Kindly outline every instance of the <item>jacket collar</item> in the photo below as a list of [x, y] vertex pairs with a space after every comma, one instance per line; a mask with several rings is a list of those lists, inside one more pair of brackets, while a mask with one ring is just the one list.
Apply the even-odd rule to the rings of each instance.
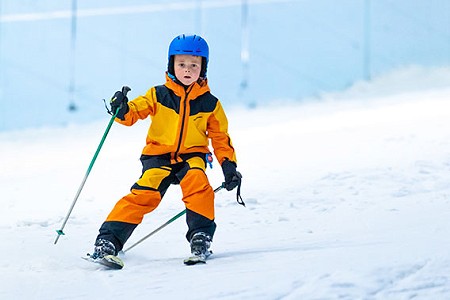
[[187, 89], [182, 85], [176, 82], [175, 80], [168, 76], [167, 71], [166, 73], [166, 81], [165, 86], [173, 91], [176, 95], [180, 97], [184, 97], [188, 92], [189, 96], [189, 100], [194, 99], [203, 94], [210, 91], [206, 78], [202, 80], [199, 82], [195, 82], [190, 85]]

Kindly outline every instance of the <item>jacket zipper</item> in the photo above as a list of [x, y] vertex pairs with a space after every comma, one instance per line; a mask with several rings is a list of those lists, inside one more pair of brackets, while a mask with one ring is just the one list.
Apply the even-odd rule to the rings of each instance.
[[174, 154], [174, 159], [177, 163], [178, 161], [178, 154], [181, 147], [182, 140], [183, 136], [183, 133], [185, 125], [186, 112], [187, 100], [189, 92], [190, 91], [186, 91], [186, 93], [184, 99], [183, 98], [184, 102], [183, 111], [181, 116], [181, 120], [182, 122], [179, 137], [177, 148]]

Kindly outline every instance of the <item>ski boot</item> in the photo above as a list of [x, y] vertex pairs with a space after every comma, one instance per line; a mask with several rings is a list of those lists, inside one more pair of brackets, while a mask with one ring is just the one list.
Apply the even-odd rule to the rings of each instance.
[[192, 256], [184, 260], [185, 265], [193, 265], [199, 263], [206, 263], [206, 259], [213, 253], [209, 250], [211, 243], [211, 237], [203, 232], [196, 232], [191, 239], [190, 244]]
[[122, 269], [124, 265], [123, 261], [117, 256], [117, 252], [115, 246], [111, 241], [103, 239], [98, 239], [95, 243], [94, 254], [87, 254], [87, 260], [100, 264], [112, 269]]
[[116, 250], [114, 245], [111, 241], [103, 239], [97, 239], [95, 243], [94, 253], [89, 256], [93, 259], [101, 259], [108, 255], [116, 255]]

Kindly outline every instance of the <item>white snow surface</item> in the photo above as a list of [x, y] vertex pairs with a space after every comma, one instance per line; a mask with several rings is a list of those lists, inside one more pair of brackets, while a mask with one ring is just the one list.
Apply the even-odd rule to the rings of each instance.
[[[117, 200], [126, 193], [142, 172], [139, 159], [149, 121], [142, 121], [131, 128], [114, 123], [61, 237], [55, 246], [54, 240], [107, 125], [109, 117], [102, 122], [58, 128], [43, 128], [0, 133], [0, 234], [2, 238], [2, 257], [0, 263], [0, 299], [413, 299], [450, 299], [450, 89], [443, 84], [427, 89], [420, 78], [434, 78], [431, 70], [395, 90], [395, 76], [358, 86], [347, 93], [325, 95], [315, 103], [279, 104], [250, 110], [237, 108], [227, 108], [231, 133], [238, 156], [238, 168], [243, 174], [242, 194], [246, 209], [235, 202], [235, 192], [219, 191], [216, 196], [216, 221], [218, 226], [212, 247], [214, 254], [205, 266], [184, 266], [183, 259], [189, 255], [189, 246], [184, 236], [187, 227], [182, 217], [122, 256], [126, 266], [120, 271], [105, 270], [80, 258], [90, 252], [99, 227]], [[159, 207], [145, 218], [128, 241], [129, 246], [183, 210], [179, 186], [172, 186]], [[215, 161], [213, 169], [207, 171], [213, 188], [221, 184], [222, 176], [220, 166]]]

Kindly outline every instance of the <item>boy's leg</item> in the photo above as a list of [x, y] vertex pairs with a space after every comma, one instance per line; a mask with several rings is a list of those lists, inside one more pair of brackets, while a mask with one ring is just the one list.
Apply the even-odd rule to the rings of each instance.
[[[203, 159], [199, 157], [195, 157], [187, 160], [187, 166], [182, 175], [180, 182], [183, 194], [183, 200], [186, 206], [186, 218], [188, 227], [188, 231], [186, 235], [187, 240], [190, 241], [193, 235], [198, 232], [205, 232], [212, 240], [216, 227], [214, 220], [214, 192], [205, 173], [205, 164]], [[176, 173], [179, 178], [181, 173]]]
[[159, 192], [142, 190], [136, 189], [132, 189], [131, 193], [125, 196], [118, 201], [99, 230], [99, 235], [97, 236], [97, 240], [104, 239], [112, 242], [115, 246], [117, 252], [122, 251], [123, 246], [137, 226], [142, 220], [144, 215], [152, 211], [157, 207], [161, 200], [161, 196]]
[[134, 230], [142, 221], [144, 215], [154, 210], [159, 204], [163, 196], [173, 179], [171, 173], [171, 168], [165, 167], [159, 168], [152, 168], [145, 171], [141, 177], [133, 186], [130, 193], [118, 201], [99, 230], [99, 234], [96, 240], [105, 240], [110, 241], [115, 245], [116, 254], [120, 251]]

